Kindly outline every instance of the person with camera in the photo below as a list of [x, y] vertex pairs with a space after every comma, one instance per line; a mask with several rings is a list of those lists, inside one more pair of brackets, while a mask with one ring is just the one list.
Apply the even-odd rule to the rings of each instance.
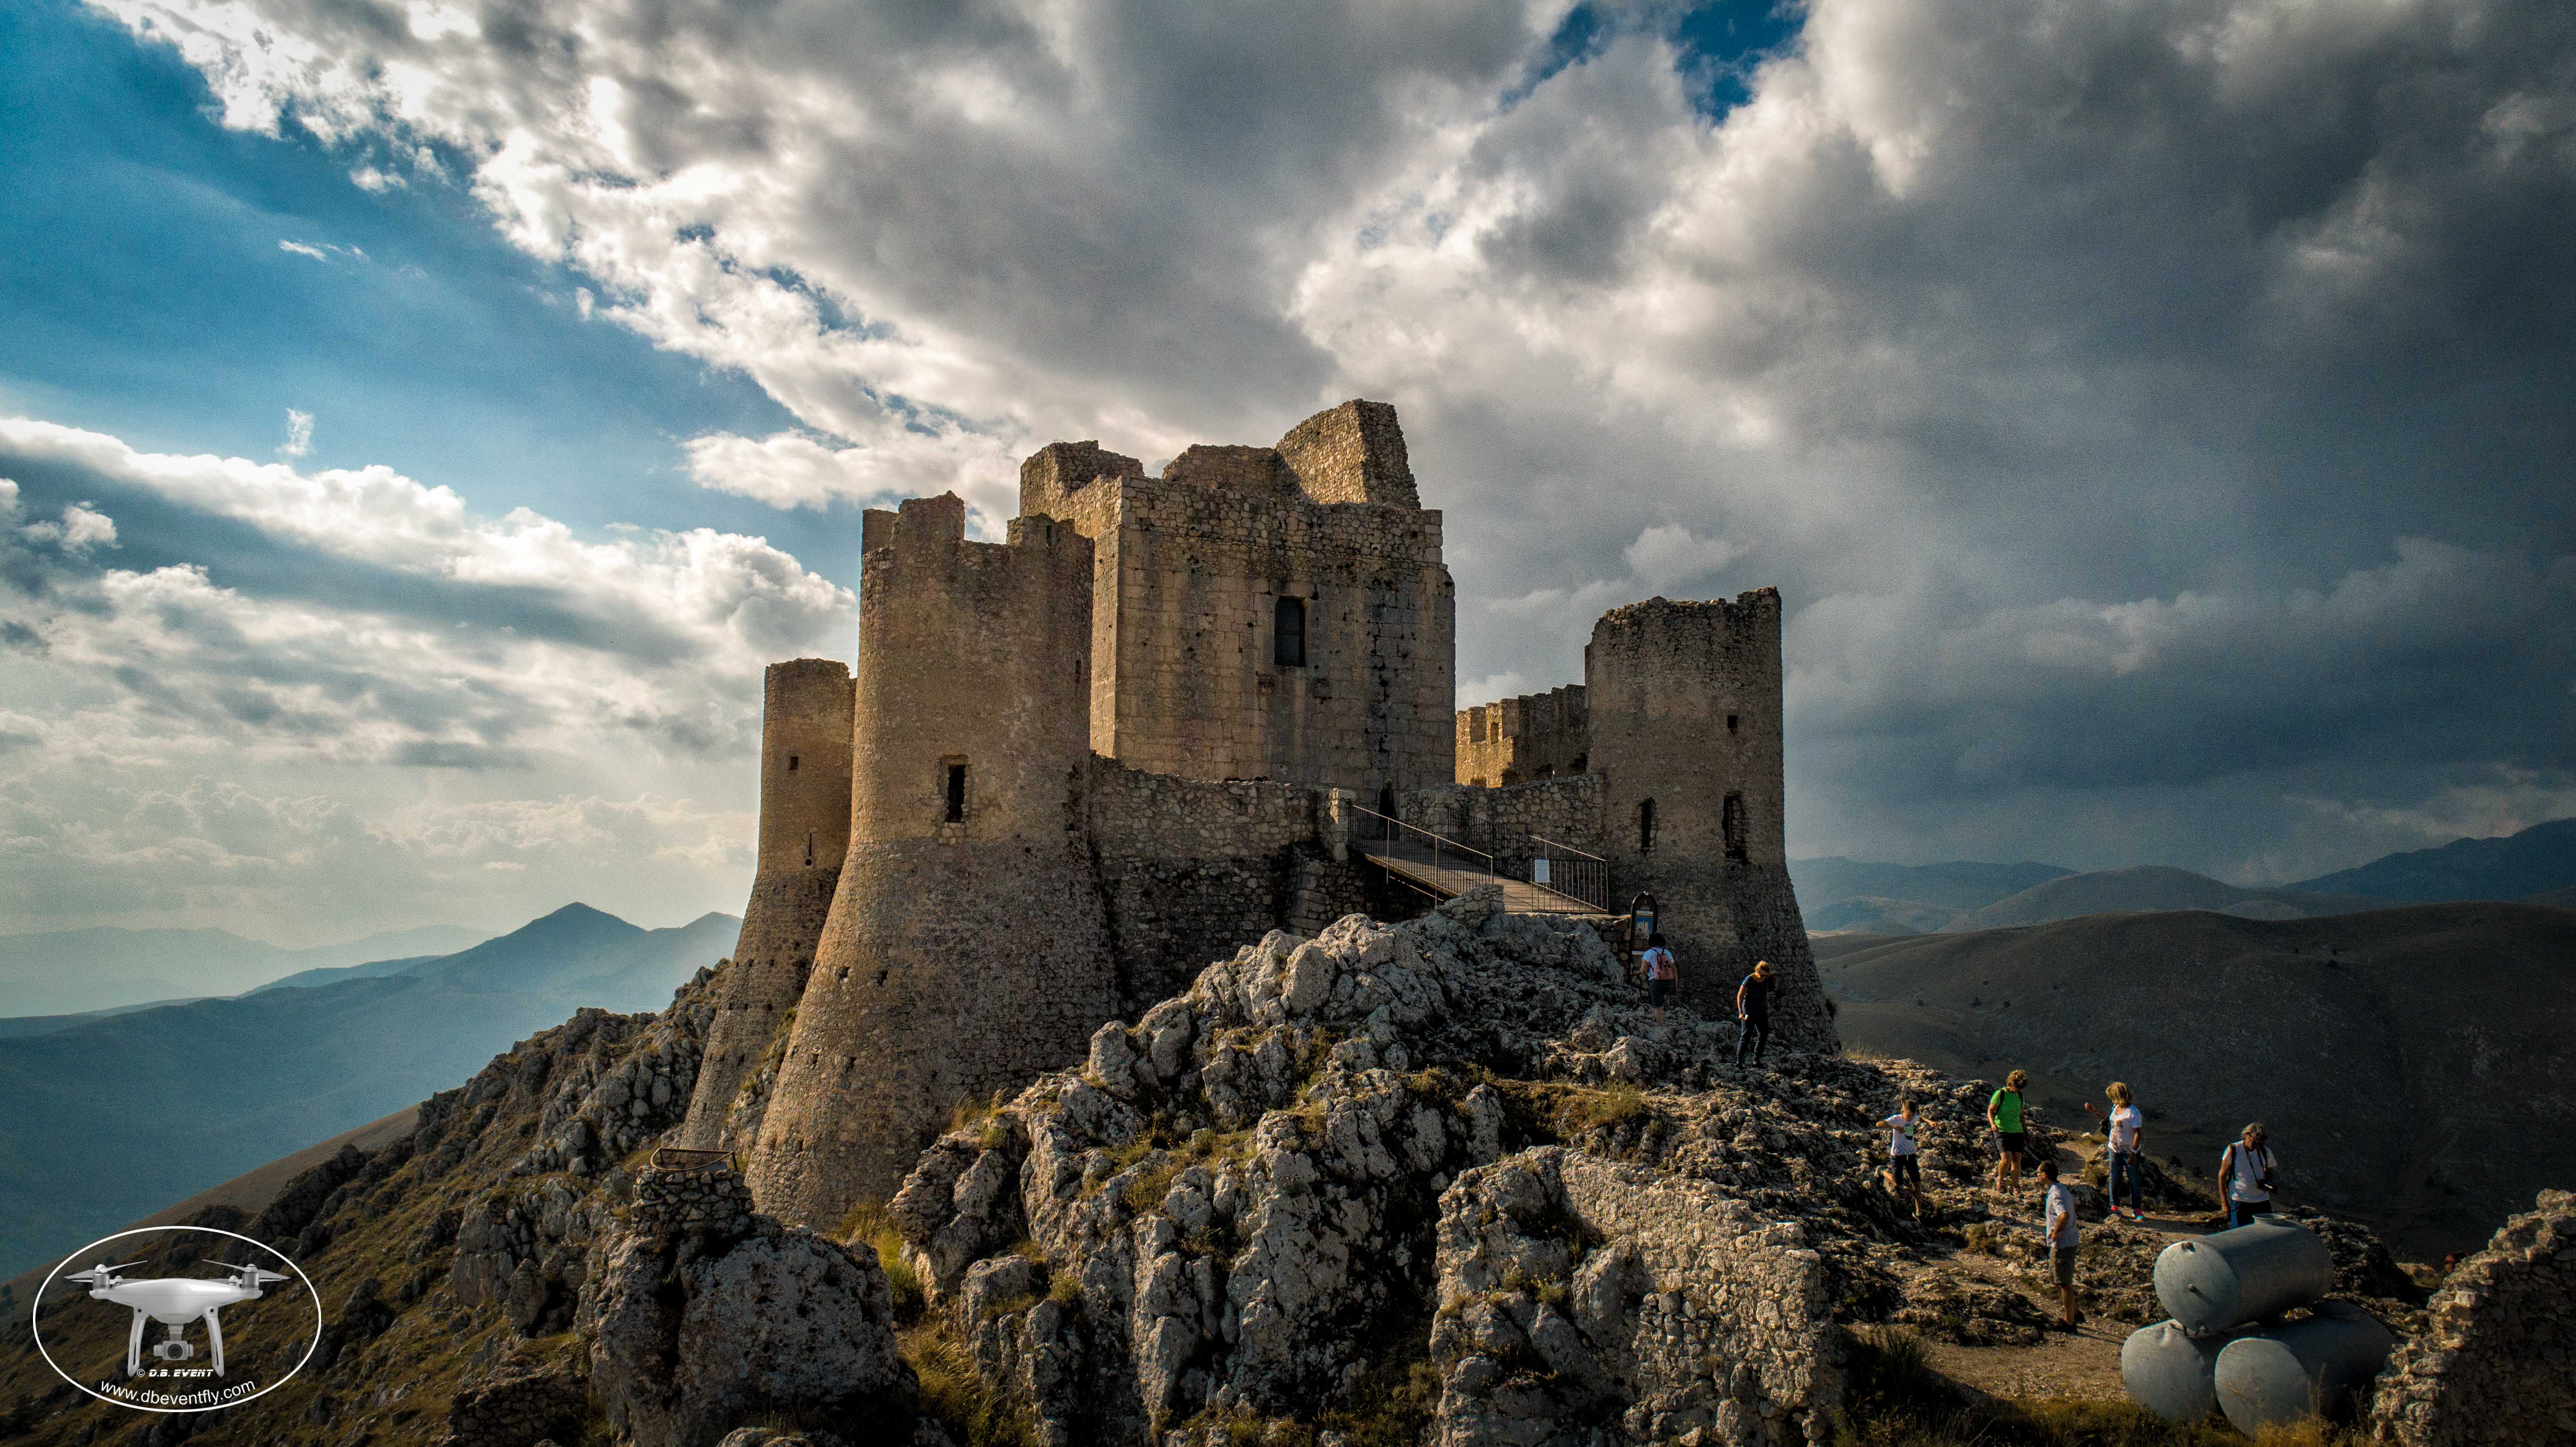
[[2230, 1228], [2252, 1224], [2256, 1218], [2271, 1213], [2271, 1197], [2277, 1189], [2277, 1160], [2267, 1143], [2267, 1130], [2259, 1121], [2245, 1126], [2241, 1138], [2223, 1151], [2219, 1173], [2228, 1207]]

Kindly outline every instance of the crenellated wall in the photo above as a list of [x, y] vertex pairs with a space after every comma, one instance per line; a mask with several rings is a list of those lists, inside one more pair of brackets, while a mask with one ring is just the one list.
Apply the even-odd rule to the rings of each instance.
[[1476, 787], [1498, 787], [1586, 772], [1589, 768], [1590, 727], [1585, 686], [1574, 683], [1543, 693], [1499, 700], [1456, 711], [1456, 783]]

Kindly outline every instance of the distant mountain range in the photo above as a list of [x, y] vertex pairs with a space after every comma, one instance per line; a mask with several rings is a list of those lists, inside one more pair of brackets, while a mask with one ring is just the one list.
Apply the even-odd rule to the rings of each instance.
[[2529, 900], [2532, 896], [2576, 887], [2576, 817], [2536, 825], [2512, 835], [2481, 839], [2463, 838], [2438, 847], [2389, 855], [2362, 866], [2283, 886], [2290, 890], [2366, 895], [2413, 902], [2481, 900]]
[[1919, 866], [1868, 863], [1837, 857], [1790, 861], [1790, 872], [1810, 932], [1896, 935], [1962, 931], [2044, 923], [2102, 913], [2202, 910], [2268, 920], [2319, 918], [2418, 902], [2521, 901], [2576, 908], [2576, 818], [2537, 825], [2516, 834], [2385, 856], [2367, 865], [2287, 885], [2247, 888], [2168, 866], [2139, 866], [2080, 874], [2051, 864], [1954, 862]]
[[454, 953], [487, 938], [484, 932], [449, 924], [375, 934], [347, 943], [307, 949], [289, 949], [214, 929], [124, 929], [105, 927], [59, 932], [0, 935], [0, 1017], [59, 1016], [235, 994], [297, 972]]
[[577, 903], [473, 948], [384, 968], [366, 963], [228, 998], [205, 999], [72, 1021], [45, 1033], [0, 1038], [0, 1278], [265, 1162], [401, 1109], [469, 1077], [493, 1056], [584, 1005], [626, 1012], [661, 1008], [695, 970], [731, 953], [740, 920], [714, 913], [677, 929], [648, 930]]

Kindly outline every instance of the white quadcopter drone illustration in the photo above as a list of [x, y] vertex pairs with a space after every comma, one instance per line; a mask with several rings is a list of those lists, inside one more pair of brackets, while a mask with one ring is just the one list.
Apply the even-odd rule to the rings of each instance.
[[88, 1285], [90, 1298], [126, 1305], [134, 1311], [125, 1366], [128, 1377], [139, 1374], [147, 1319], [161, 1321], [167, 1328], [166, 1339], [151, 1345], [152, 1356], [163, 1361], [187, 1360], [195, 1349], [184, 1339], [186, 1323], [203, 1317], [207, 1329], [211, 1370], [220, 1377], [224, 1371], [224, 1344], [217, 1311], [223, 1307], [262, 1297], [266, 1286], [289, 1280], [288, 1276], [250, 1266], [225, 1266], [232, 1276], [224, 1281], [189, 1278], [122, 1279], [115, 1273], [140, 1261], [115, 1266], [97, 1265], [63, 1279]]

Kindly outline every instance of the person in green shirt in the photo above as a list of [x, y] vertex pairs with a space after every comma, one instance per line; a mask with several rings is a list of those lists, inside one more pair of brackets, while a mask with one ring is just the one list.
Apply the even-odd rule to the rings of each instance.
[[2026, 1143], [2022, 1092], [2029, 1080], [2026, 1071], [2016, 1068], [2007, 1076], [2004, 1086], [1992, 1093], [1988, 1109], [1989, 1123], [1996, 1135], [1999, 1153], [1994, 1179], [1994, 1189], [1999, 1195], [2007, 1190], [2007, 1175], [2013, 1187], [2017, 1187], [2022, 1171]]

